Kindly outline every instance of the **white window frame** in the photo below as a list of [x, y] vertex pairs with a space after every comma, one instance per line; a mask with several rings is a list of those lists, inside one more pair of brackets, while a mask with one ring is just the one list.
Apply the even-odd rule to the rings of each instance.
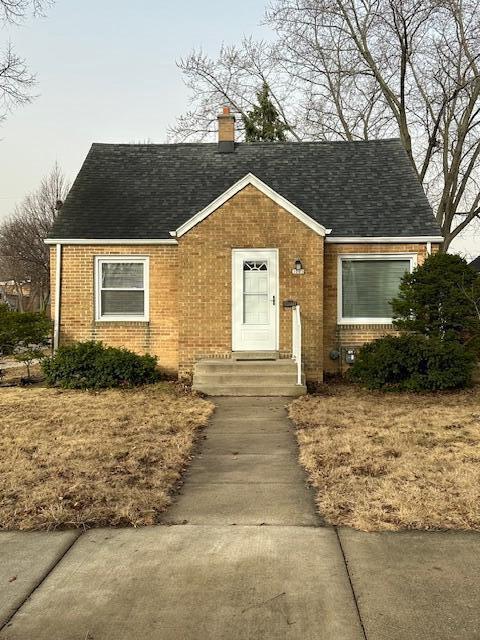
[[338, 256], [337, 273], [337, 324], [342, 325], [353, 325], [370, 324], [375, 325], [392, 324], [393, 317], [379, 318], [366, 317], [350, 318], [343, 318], [343, 293], [342, 284], [343, 262], [347, 260], [351, 261], [354, 260], [373, 260], [371, 261], [379, 260], [383, 261], [388, 260], [410, 260], [410, 273], [417, 265], [417, 253], [386, 253], [381, 254], [361, 253], [355, 254], [341, 254]]
[[[110, 255], [106, 256], [95, 256], [95, 320], [98, 322], [133, 322], [137, 321], [145, 322], [149, 322], [149, 259], [147, 256], [131, 255], [127, 256], [123, 255]], [[144, 313], [136, 315], [126, 314], [102, 315], [101, 311], [102, 273], [102, 265], [107, 263], [139, 263], [143, 264], [143, 275], [144, 309]], [[129, 288], [117, 290], [134, 290]]]

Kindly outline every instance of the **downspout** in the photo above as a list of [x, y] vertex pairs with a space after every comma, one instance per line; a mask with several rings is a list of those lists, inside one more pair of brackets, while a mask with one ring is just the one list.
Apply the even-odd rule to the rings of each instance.
[[55, 285], [54, 316], [54, 327], [53, 348], [54, 352], [58, 350], [60, 339], [60, 315], [61, 293], [61, 277], [62, 245], [58, 242], [56, 246], [55, 275]]
[[431, 255], [432, 251], [432, 244], [429, 240], [426, 245], [426, 249], [427, 255]]

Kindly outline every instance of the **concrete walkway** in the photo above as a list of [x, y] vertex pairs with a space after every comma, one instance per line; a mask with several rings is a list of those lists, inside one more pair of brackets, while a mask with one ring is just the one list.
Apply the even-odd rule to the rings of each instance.
[[181, 494], [164, 518], [165, 523], [183, 523], [209, 525], [269, 525], [316, 526], [320, 524], [312, 493], [306, 485], [305, 474], [298, 464], [297, 445], [285, 407], [289, 399], [272, 397], [252, 398], [228, 398], [215, 398], [217, 408], [206, 433], [206, 438], [196, 458], [189, 469]]
[[369, 534], [320, 526], [303, 474], [296, 463], [296, 443], [285, 413], [286, 399], [220, 398], [216, 414], [176, 502], [163, 518], [168, 525], [136, 529], [98, 529], [83, 533], [0, 533], [0, 640], [134, 640], [278, 640], [477, 640], [480, 636], [480, 536], [473, 533], [431, 533]]

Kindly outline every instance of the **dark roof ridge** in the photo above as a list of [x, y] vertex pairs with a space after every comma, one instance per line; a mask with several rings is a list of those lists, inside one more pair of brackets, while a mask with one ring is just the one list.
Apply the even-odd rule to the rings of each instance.
[[[380, 144], [388, 142], [396, 142], [400, 143], [400, 138], [395, 137], [385, 138], [363, 140], [355, 140], [351, 141], [341, 140], [323, 140], [287, 141], [283, 142], [279, 141], [272, 142], [264, 141], [247, 142], [243, 141], [236, 142], [236, 145], [243, 146], [274, 146], [315, 145], [335, 145]], [[218, 144], [215, 142], [184, 142], [162, 143], [128, 143], [92, 142], [91, 147], [124, 147], [128, 148], [137, 147], [200, 147], [209, 146], [213, 147]]]

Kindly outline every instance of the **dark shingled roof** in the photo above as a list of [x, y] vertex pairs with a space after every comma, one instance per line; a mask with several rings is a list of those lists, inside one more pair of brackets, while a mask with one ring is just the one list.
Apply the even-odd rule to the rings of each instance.
[[480, 272], [480, 256], [479, 256], [476, 258], [471, 262], [470, 261], [470, 266], [477, 271]]
[[169, 232], [176, 229], [248, 173], [252, 173], [311, 217], [332, 231], [331, 236], [438, 236], [440, 232], [426, 197], [400, 141], [388, 140], [353, 142], [239, 143], [234, 153], [218, 153], [217, 144], [175, 144], [161, 145], [93, 144], [53, 227], [50, 238], [129, 239], [152, 239], [171, 238]]

